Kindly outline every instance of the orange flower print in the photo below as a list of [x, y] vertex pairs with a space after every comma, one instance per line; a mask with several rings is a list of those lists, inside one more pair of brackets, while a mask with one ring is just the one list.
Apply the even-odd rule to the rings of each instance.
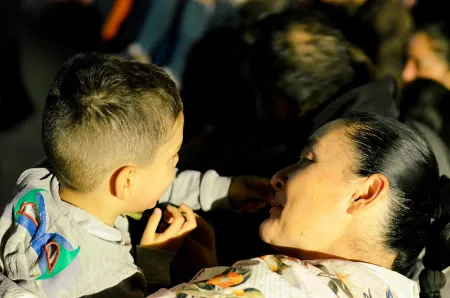
[[238, 297], [244, 297], [245, 293], [244, 290], [236, 290], [234, 293], [235, 296]]
[[278, 272], [279, 270], [279, 260], [277, 259], [272, 255], [267, 255], [265, 256], [259, 257], [266, 262], [270, 270], [274, 272]]
[[177, 291], [176, 298], [183, 298], [210, 297], [233, 298], [264, 298], [264, 296], [259, 290], [252, 288], [241, 289], [237, 290], [228, 289], [224, 289], [202, 290], [193, 288], [189, 286], [181, 290]]
[[235, 286], [240, 284], [244, 281], [244, 277], [242, 275], [235, 272], [227, 272], [229, 273], [219, 275], [207, 281], [207, 284], [214, 285], [218, 286], [222, 288], [226, 288], [231, 286]]
[[286, 261], [291, 261], [298, 262], [298, 260], [294, 258], [287, 257], [283, 255], [266, 255], [259, 258], [265, 261], [271, 271], [275, 272], [281, 275], [285, 269], [290, 267], [292, 267], [284, 262]]
[[350, 275], [341, 274], [343, 273], [338, 273], [336, 276], [342, 283], [347, 284], [348, 282], [348, 276]]
[[239, 285], [243, 283], [249, 278], [250, 274], [250, 270], [246, 269], [231, 268], [227, 270], [221, 274], [216, 276], [212, 278], [207, 281], [206, 282], [207, 285], [212, 285], [217, 286], [221, 288], [226, 288], [235, 286]]

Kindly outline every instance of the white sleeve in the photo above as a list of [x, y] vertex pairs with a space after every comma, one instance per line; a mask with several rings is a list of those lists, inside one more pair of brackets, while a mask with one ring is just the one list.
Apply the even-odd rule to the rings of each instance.
[[174, 205], [179, 205], [183, 202], [194, 210], [198, 210], [209, 211], [213, 209], [224, 209], [229, 208], [228, 203], [228, 193], [232, 178], [219, 176], [216, 171], [210, 170], [204, 173], [190, 170], [180, 171], [176, 168], [176, 177], [171, 185], [159, 200], [160, 203], [170, 203]]

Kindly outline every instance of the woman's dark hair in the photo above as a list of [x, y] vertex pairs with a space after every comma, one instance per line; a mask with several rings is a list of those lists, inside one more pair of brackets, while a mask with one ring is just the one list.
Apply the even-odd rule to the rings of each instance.
[[434, 51], [437, 55], [447, 63], [450, 68], [450, 22], [441, 22], [429, 24], [423, 27], [418, 29], [417, 32], [422, 32], [428, 35], [431, 40], [431, 44]]
[[443, 179], [441, 183], [437, 161], [431, 149], [417, 132], [396, 120], [369, 113], [354, 113], [344, 118], [344, 124], [347, 129], [348, 136], [357, 157], [357, 162], [354, 166], [353, 171], [357, 176], [368, 177], [374, 174], [383, 174], [388, 178], [390, 185], [390, 212], [385, 214], [384, 239], [386, 247], [398, 254], [392, 269], [404, 275], [416, 261], [421, 251], [426, 247], [427, 251], [424, 261], [425, 268], [422, 272], [420, 278], [422, 289], [420, 298], [441, 297], [439, 291], [445, 284], [445, 277], [441, 271], [450, 265], [450, 221], [445, 213], [441, 216], [441, 189], [443, 184], [447, 185], [447, 179]]

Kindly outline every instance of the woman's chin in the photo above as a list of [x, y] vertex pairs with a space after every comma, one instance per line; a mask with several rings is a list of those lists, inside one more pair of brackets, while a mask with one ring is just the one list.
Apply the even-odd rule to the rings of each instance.
[[260, 237], [263, 242], [270, 244], [274, 244], [274, 237], [276, 234], [276, 218], [275, 218], [271, 216], [270, 217], [263, 221], [260, 226], [259, 231]]

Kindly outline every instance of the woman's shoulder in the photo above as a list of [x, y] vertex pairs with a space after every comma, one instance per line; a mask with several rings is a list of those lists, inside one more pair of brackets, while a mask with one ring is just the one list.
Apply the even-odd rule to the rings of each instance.
[[340, 297], [387, 298], [418, 297], [418, 291], [414, 292], [415, 286], [414, 282], [392, 271], [376, 266], [361, 263], [342, 260], [323, 260], [303, 261], [283, 255], [267, 255], [255, 259], [240, 261], [229, 267], [219, 267], [204, 269], [196, 275], [190, 283], [177, 286], [170, 291], [173, 296], [155, 296], [159, 297], [192, 297], [196, 296], [241, 297], [249, 297], [253, 298], [262, 297]]

